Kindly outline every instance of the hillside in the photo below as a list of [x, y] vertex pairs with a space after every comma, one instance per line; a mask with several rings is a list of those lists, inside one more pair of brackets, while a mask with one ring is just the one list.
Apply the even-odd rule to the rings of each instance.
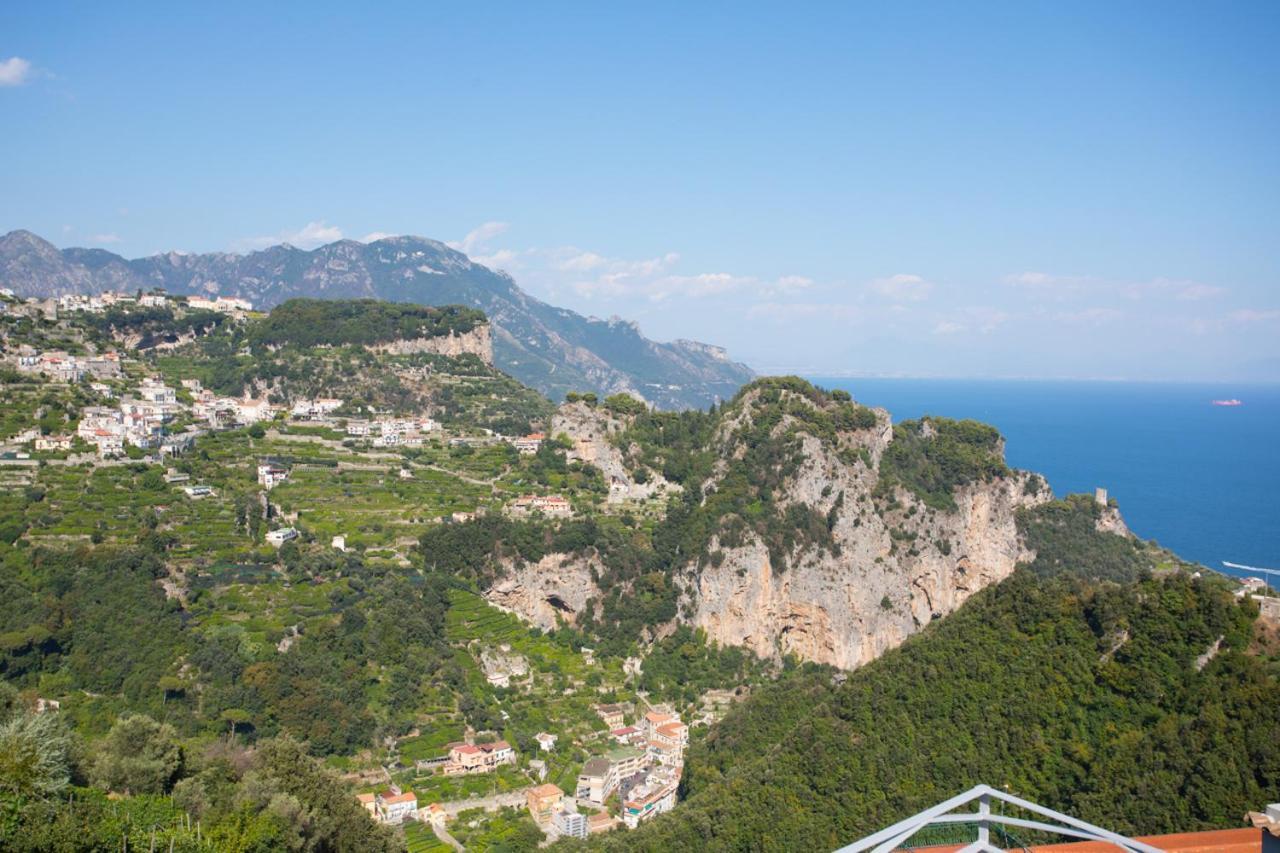
[[[843, 680], [817, 668], [790, 673], [731, 712], [690, 755], [685, 776], [685, 803], [634, 833], [610, 836], [591, 846], [609, 850], [832, 850], [982, 782], [1126, 834], [1184, 831], [1237, 825], [1241, 814], [1280, 793], [1280, 762], [1271, 746], [1280, 735], [1280, 659], [1252, 653], [1257, 608], [1232, 597], [1225, 584], [1175, 573], [1097, 584], [1075, 576], [1024, 569], [976, 596], [957, 612]], [[959, 840], [938, 833], [934, 843]]]
[[[649, 413], [625, 398], [570, 401], [560, 408], [551, 425], [571, 443], [568, 457], [598, 467], [608, 478], [610, 515], [600, 519], [586, 546], [560, 552], [555, 544], [529, 554], [496, 529], [492, 560], [482, 561], [475, 575], [494, 601], [537, 621], [542, 600], [582, 603], [559, 614], [619, 640], [668, 621], [690, 624], [719, 644], [741, 646], [764, 658], [780, 659], [787, 655], [849, 669], [866, 663], [964, 602], [971, 594], [1008, 576], [1028, 553], [1016, 526], [1018, 511], [1048, 501], [1052, 494], [1040, 476], [1008, 469], [1003, 460], [1003, 441], [989, 426], [937, 418], [891, 425], [888, 413], [859, 405], [842, 392], [828, 393], [796, 378], [759, 379], [713, 412]], [[550, 558], [560, 567], [555, 573], [528, 566]], [[521, 559], [505, 558], [513, 548]]]
[[15, 231], [0, 237], [0, 284], [25, 297], [162, 288], [172, 294], [240, 296], [265, 309], [297, 297], [329, 299], [367, 298], [432, 305], [460, 304], [482, 310], [493, 322], [495, 363], [502, 370], [555, 400], [573, 390], [592, 390], [605, 395], [626, 390], [662, 408], [705, 408], [713, 401], [731, 396], [753, 373], [715, 347], [688, 341], [658, 343], [644, 338], [635, 324], [590, 318], [543, 303], [522, 291], [511, 277], [478, 264], [440, 242], [417, 237], [395, 237], [364, 244], [346, 239], [308, 252], [284, 244], [247, 255], [216, 253], [195, 255], [170, 253], [130, 261], [103, 250], [59, 249], [29, 232]]
[[[608, 740], [593, 705], [604, 700], [639, 704], [640, 681], [617, 656], [583, 654], [590, 638], [577, 630], [535, 631], [487, 604], [463, 578], [435, 571], [417, 543], [429, 530], [469, 530], [474, 516], [542, 533], [555, 523], [518, 508], [524, 496], [556, 497], [583, 520], [604, 511], [608, 489], [597, 468], [568, 460], [561, 444], [525, 434], [546, 427], [553, 408], [546, 399], [484, 363], [481, 353], [443, 354], [388, 345], [457, 341], [488, 326], [475, 313], [360, 302], [289, 302], [263, 317], [209, 313], [173, 300], [146, 306], [130, 303], [48, 319], [38, 305], [7, 300], [0, 320], [1, 386], [7, 404], [0, 429], [0, 848], [19, 850], [146, 844], [153, 830], [180, 850], [283, 849], [300, 837], [318, 849], [379, 849], [405, 840], [376, 830], [353, 798], [387, 773], [426, 799], [460, 801], [482, 791], [519, 792], [533, 784], [537, 732], [552, 731], [563, 740], [550, 763], [551, 778], [570, 788], [586, 758]], [[719, 652], [688, 633], [648, 650], [647, 696], [694, 708], [708, 688], [729, 689], [764, 678], [764, 667], [742, 654]], [[478, 738], [509, 740], [520, 757], [488, 777], [453, 779], [417, 763], [439, 759], [451, 743]], [[530, 820], [502, 812], [471, 827], [473, 841], [513, 831], [542, 837]], [[125, 760], [140, 741], [155, 749], [146, 762]], [[6, 759], [43, 754], [39, 768]], [[318, 758], [344, 774], [319, 770]], [[109, 802], [106, 790], [130, 796]]]
[[[1055, 500], [1041, 477], [1007, 467], [999, 433], [982, 424], [931, 417], [892, 425], [889, 414], [791, 377], [758, 380], [710, 411], [655, 412], [633, 397], [571, 393], [560, 407], [488, 364], [488, 320], [472, 309], [354, 300], [289, 300], [265, 315], [154, 297], [57, 312], [6, 297], [0, 330], [0, 716], [0, 848], [85, 849], [156, 843], [176, 849], [440, 849], [423, 822], [388, 832], [371, 822], [354, 797], [392, 784], [452, 809], [451, 832], [470, 849], [534, 849], [544, 833], [518, 804], [540, 783], [573, 795], [589, 765], [641, 739], [649, 779], [689, 799], [648, 828], [603, 839], [603, 845], [680, 850], [698, 836], [717, 848], [820, 849], [950, 792], [954, 780], [997, 781], [1116, 826], [1152, 829], [1222, 823], [1237, 804], [1276, 787], [1275, 763], [1251, 747], [1274, 736], [1275, 636], [1252, 635], [1254, 612], [1168, 554], [1129, 535], [1115, 507], [1084, 496]], [[1115, 812], [1111, 801], [1140, 785], [1123, 761], [1160, 768], [1157, 809]], [[500, 741], [510, 753], [501, 764], [476, 773], [442, 771], [458, 744], [474, 751]], [[666, 745], [619, 725], [651, 717], [676, 721]], [[1188, 775], [1207, 780], [1203, 790], [1177, 786]], [[592, 808], [618, 810], [617, 793]]]

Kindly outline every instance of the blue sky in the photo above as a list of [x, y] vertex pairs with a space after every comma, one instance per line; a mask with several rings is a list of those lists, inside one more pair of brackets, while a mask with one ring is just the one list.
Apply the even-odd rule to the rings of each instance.
[[0, 10], [0, 232], [26, 227], [61, 245], [99, 245], [130, 257], [165, 250], [248, 250], [283, 238], [307, 247], [331, 238], [407, 232], [453, 241], [484, 262], [509, 270], [533, 294], [589, 314], [635, 318], [650, 336], [715, 341], [759, 369], [873, 374], [1280, 380], [1280, 3], [1035, 3], [828, 4], [407, 4], [367, 10], [346, 4], [127, 4], [8, 4]]

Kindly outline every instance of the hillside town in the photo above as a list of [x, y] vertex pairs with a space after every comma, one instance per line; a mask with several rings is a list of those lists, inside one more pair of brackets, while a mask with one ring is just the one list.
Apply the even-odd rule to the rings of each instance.
[[[584, 762], [572, 785], [564, 787], [545, 781], [529, 785], [493, 802], [495, 808], [519, 800], [536, 825], [551, 840], [561, 837], [582, 837], [619, 828], [632, 829], [675, 806], [690, 730], [675, 712], [654, 706], [627, 723], [634, 710], [630, 704], [596, 704], [594, 711], [607, 730], [601, 732], [596, 751]], [[471, 803], [422, 803], [413, 791], [391, 782], [384, 787], [357, 794], [357, 800], [378, 823], [397, 825], [413, 821], [444, 831], [462, 807]], [[520, 760], [515, 749], [504, 740], [473, 740], [448, 744], [445, 754], [418, 762], [419, 769], [441, 776], [492, 774], [504, 766], [516, 767]], [[554, 753], [559, 737], [544, 731], [534, 738], [540, 753]], [[546, 761], [525, 758], [525, 771], [532, 779], [545, 778]]]
[[[547, 440], [542, 432], [506, 436], [485, 428], [446, 429], [436, 413], [395, 411], [332, 396], [288, 396], [262, 391], [235, 396], [217, 393], [197, 378], [169, 379], [151, 370], [151, 362], [120, 344], [106, 349], [85, 342], [80, 353], [37, 344], [56, 336], [43, 335], [29, 341], [8, 341], [0, 356], [0, 366], [56, 387], [76, 389], [83, 404], [67, 418], [61, 431], [32, 424], [0, 438], [0, 459], [19, 460], [58, 458], [74, 463], [108, 464], [133, 460], [158, 464], [190, 452], [201, 437], [217, 431], [289, 425], [328, 431], [353, 450], [415, 450], [434, 440], [450, 448], [480, 449], [506, 444], [522, 457], [533, 457]], [[188, 318], [214, 313], [235, 324], [259, 317], [248, 300], [232, 297], [172, 296], [159, 291], [132, 294], [110, 291], [93, 295], [71, 294], [45, 298], [19, 298], [8, 288], [0, 288], [0, 315], [13, 323], [35, 319], [45, 324], [75, 322], [97, 316], [122, 317], [158, 310]], [[570, 501], [561, 494], [524, 494], [512, 498], [505, 509], [514, 517], [570, 518], [574, 512]], [[288, 477], [288, 470], [267, 459], [258, 468], [258, 482], [266, 492]], [[189, 498], [210, 496], [209, 486], [193, 484], [183, 487]], [[162, 341], [151, 346], [152, 353], [172, 345]], [[464, 520], [473, 514], [458, 512], [453, 520]], [[278, 534], [268, 541], [278, 546], [282, 535]], [[399, 476], [413, 477], [407, 468]]]

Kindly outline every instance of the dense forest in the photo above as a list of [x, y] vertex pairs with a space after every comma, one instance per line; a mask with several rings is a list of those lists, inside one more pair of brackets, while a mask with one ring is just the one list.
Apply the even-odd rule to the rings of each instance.
[[371, 300], [328, 300], [299, 298], [284, 302], [253, 326], [248, 338], [253, 345], [310, 347], [321, 346], [371, 345], [393, 341], [463, 334], [487, 322], [484, 313], [476, 309], [456, 305], [436, 307]]
[[[17, 688], [73, 689], [113, 697], [111, 710], [144, 712], [162, 718], [184, 736], [212, 736], [232, 731], [257, 738], [287, 733], [305, 742], [315, 755], [349, 754], [371, 744], [375, 731], [398, 732], [411, 726], [413, 701], [426, 683], [461, 678], [442, 639], [448, 587], [444, 577], [416, 578], [367, 569], [358, 555], [313, 551], [295, 573], [299, 583], [321, 577], [334, 581], [326, 603], [331, 619], [296, 638], [286, 656], [249, 645], [240, 629], [203, 624], [198, 593], [191, 597], [186, 608], [166, 597], [157, 581], [163, 574], [162, 561], [151, 547], [131, 549], [87, 548], [71, 552], [37, 551], [26, 572], [0, 572], [0, 653], [0, 676]], [[107, 714], [97, 713], [76, 722], [93, 733]], [[282, 555], [285, 571], [304, 556], [292, 547]], [[371, 691], [383, 697], [372, 712]], [[368, 669], [371, 664], [383, 671], [380, 678]]]
[[217, 311], [188, 309], [179, 313], [169, 306], [144, 307], [135, 305], [128, 308], [113, 307], [101, 313], [88, 313], [82, 320], [103, 342], [113, 337], [131, 339], [139, 349], [147, 349], [162, 343], [171, 343], [184, 336], [191, 337], [206, 334], [229, 323], [229, 315]]
[[[603, 839], [605, 849], [833, 849], [981, 782], [998, 786], [1121, 832], [1148, 833], [1227, 826], [1280, 791], [1280, 758], [1272, 747], [1280, 737], [1280, 665], [1254, 644], [1256, 606], [1233, 597], [1223, 579], [1150, 568], [1153, 554], [1108, 555], [1102, 542], [1121, 541], [1079, 521], [1091, 518], [1087, 500], [1049, 503], [1024, 523], [1042, 528], [1035, 535], [1042, 548], [1037, 560], [841, 683], [828, 671], [806, 665], [752, 696], [691, 751], [683, 787], [688, 800], [677, 810], [634, 833]], [[1099, 582], [1092, 566], [1100, 554], [1108, 566]]]

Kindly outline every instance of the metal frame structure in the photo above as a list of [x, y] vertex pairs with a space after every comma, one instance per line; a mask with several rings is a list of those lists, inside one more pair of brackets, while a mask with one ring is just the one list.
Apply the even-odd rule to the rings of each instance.
[[[929, 825], [977, 823], [978, 838], [957, 853], [1006, 853], [1002, 849], [993, 845], [990, 838], [992, 824], [1040, 831], [1085, 840], [1105, 842], [1132, 853], [1163, 853], [1158, 848], [1120, 835], [985, 785], [980, 785], [858, 841], [839, 849], [836, 853], [889, 853], [902, 845], [916, 833]], [[1027, 819], [991, 812], [991, 805], [994, 799], [1048, 820]], [[958, 808], [977, 801], [977, 812], [956, 812]]]

